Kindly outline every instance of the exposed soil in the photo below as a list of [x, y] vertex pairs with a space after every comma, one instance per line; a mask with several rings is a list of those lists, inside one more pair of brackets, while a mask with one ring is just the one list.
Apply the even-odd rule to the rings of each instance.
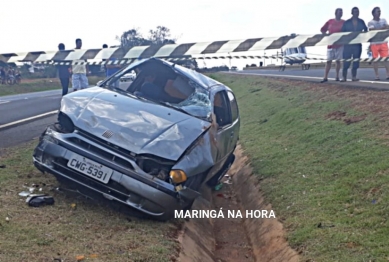
[[330, 120], [336, 120], [340, 121], [342, 120], [345, 124], [349, 125], [350, 124], [357, 123], [364, 120], [365, 119], [367, 115], [355, 116], [353, 116], [346, 118], [345, 117], [347, 113], [342, 111], [336, 111], [332, 112], [325, 117]]
[[362, 115], [364, 116], [356, 116], [344, 119], [343, 121], [348, 125], [350, 124], [357, 123], [365, 119], [366, 117], [366, 115]]
[[[244, 219], [246, 231], [252, 245], [253, 254], [255, 258], [255, 261], [266, 261], [279, 262], [284, 261], [295, 262], [299, 261], [298, 253], [289, 246], [285, 236], [285, 232], [282, 223], [278, 220], [276, 212], [275, 214], [276, 218], [248, 218]], [[238, 146], [235, 152], [236, 160], [231, 168], [230, 173], [232, 176], [233, 186], [237, 196], [244, 210], [267, 210], [268, 212], [272, 211], [272, 206], [266, 201], [261, 192], [259, 179], [253, 172], [248, 159], [244, 154], [243, 150]]]
[[331, 120], [340, 120], [344, 117], [346, 116], [346, 112], [340, 111], [334, 111], [336, 112], [331, 112], [331, 113], [327, 115], [327, 118]]
[[[272, 209], [270, 205], [266, 204], [261, 194], [257, 177], [253, 174], [247, 158], [243, 154], [242, 150], [239, 145], [235, 152], [236, 157], [235, 161], [228, 174], [230, 180], [226, 177], [222, 180], [229, 183], [223, 183], [223, 187], [219, 191], [207, 189], [203, 190], [202, 197], [198, 198], [193, 205], [192, 210], [223, 210], [224, 218], [205, 218], [191, 219], [185, 223], [179, 239], [182, 247], [178, 261], [204, 262], [208, 261], [225, 262], [245, 261], [249, 262], [258, 261], [268, 261], [279, 262], [288, 261], [293, 262], [298, 261], [299, 255], [288, 245], [282, 223], [275, 218], [250, 218], [246, 217], [246, 210], [266, 210], [270, 213]], [[242, 218], [228, 218], [227, 211], [236, 211], [241, 210]]]
[[[245, 216], [245, 210], [242, 210], [241, 205], [239, 204], [235, 194], [233, 186], [229, 184], [223, 184], [222, 190], [213, 192], [212, 197], [214, 209], [220, 209], [224, 210], [224, 218], [214, 218], [214, 234], [216, 243], [214, 255], [215, 255], [216, 261], [220, 262], [231, 261], [241, 261], [254, 262], [255, 260], [245, 227], [243, 218], [238, 217], [232, 218], [228, 218], [228, 210], [233, 211], [241, 210], [243, 217]], [[223, 182], [229, 182], [226, 178]]]

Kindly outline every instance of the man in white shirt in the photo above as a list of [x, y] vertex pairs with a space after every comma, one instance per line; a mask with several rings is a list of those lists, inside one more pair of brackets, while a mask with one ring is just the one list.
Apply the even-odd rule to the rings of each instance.
[[[386, 20], [387, 19], [380, 18], [381, 12], [381, 11], [379, 7], [375, 7], [372, 11], [373, 18], [374, 19], [369, 22], [368, 23], [368, 27], [370, 31], [373, 30], [380, 30], [389, 29], [389, 26]], [[384, 57], [388, 57], [388, 42], [372, 42], [370, 46], [373, 58]], [[378, 72], [378, 64], [377, 62], [373, 62], [373, 67], [375, 72], [376, 78], [376, 80], [380, 80]], [[389, 62], [385, 62], [384, 61], [386, 70], [387, 76], [386, 80], [389, 80]]]
[[[77, 91], [77, 90], [86, 88], [89, 86], [88, 79], [86, 75], [88, 70], [86, 64], [79, 64], [75, 65], [72, 65], [72, 81], [73, 91]], [[81, 49], [82, 43], [81, 39], [76, 39], [76, 48], [74, 49]], [[74, 62], [86, 62], [83, 60], [74, 60]]]

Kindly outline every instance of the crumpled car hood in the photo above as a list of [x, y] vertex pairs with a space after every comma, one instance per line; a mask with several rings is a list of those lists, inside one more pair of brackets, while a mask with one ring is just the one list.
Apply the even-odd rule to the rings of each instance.
[[[98, 87], [94, 87], [67, 94], [62, 100], [61, 105], [61, 111], [67, 115], [73, 122], [75, 126], [89, 133], [110, 143], [128, 150], [136, 154], [150, 154], [167, 159], [176, 161], [191, 144], [194, 140], [198, 138], [210, 124], [210, 123], [164, 106], [126, 96], [116, 92]], [[106, 132], [107, 136], [102, 136]]]

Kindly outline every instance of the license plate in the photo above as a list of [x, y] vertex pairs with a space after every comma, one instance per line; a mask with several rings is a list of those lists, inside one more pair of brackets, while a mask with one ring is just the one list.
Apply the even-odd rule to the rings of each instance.
[[82, 173], [95, 179], [103, 183], [107, 184], [110, 179], [113, 172], [113, 170], [100, 164], [96, 162], [79, 155], [75, 154], [73, 154], [71, 158], [69, 160], [67, 166]]

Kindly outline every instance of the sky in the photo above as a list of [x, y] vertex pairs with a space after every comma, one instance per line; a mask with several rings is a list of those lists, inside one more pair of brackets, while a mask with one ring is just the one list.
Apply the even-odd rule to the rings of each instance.
[[[50, 0], [13, 0], [11, 1], [1, 1], [0, 16], [0, 26], [2, 34], [0, 42], [0, 53], [57, 50], [58, 43], [64, 43], [67, 49], [75, 48], [75, 38], [81, 38], [83, 42], [83, 48], [101, 48], [103, 44], [118, 45], [116, 37], [121, 35], [124, 31], [134, 28], [139, 28], [140, 32], [146, 37], [150, 29], [154, 29], [159, 25], [168, 27], [173, 37], [177, 37], [177, 43], [202, 42], [224, 40], [231, 40], [264, 37], [276, 37], [293, 33], [300, 34], [317, 34], [327, 20], [334, 17], [335, 8], [343, 8], [343, 19], [351, 18], [351, 9], [355, 6], [360, 9], [360, 16], [366, 23], [372, 19], [371, 10], [376, 6], [380, 7], [382, 13], [381, 17], [389, 19], [389, 0], [341, 0], [329, 0], [325, 1], [313, 0], [278, 0], [274, 1], [248, 0], [229, 1], [215, 0], [152, 0], [146, 1], [112, 0], [105, 1], [77, 0], [58, 1]], [[325, 58], [326, 47], [308, 47], [307, 52], [309, 56]], [[251, 61], [242, 61], [239, 63], [258, 63], [258, 59]], [[278, 50], [272, 51], [268, 50], [265, 55], [274, 54]], [[263, 51], [258, 51], [257, 55], [263, 55]], [[367, 53], [363, 52], [362, 57], [367, 57]], [[237, 61], [231, 61], [232, 65], [236, 65]], [[265, 64], [276, 62], [268, 60]], [[207, 65], [212, 63], [207, 60]]]

